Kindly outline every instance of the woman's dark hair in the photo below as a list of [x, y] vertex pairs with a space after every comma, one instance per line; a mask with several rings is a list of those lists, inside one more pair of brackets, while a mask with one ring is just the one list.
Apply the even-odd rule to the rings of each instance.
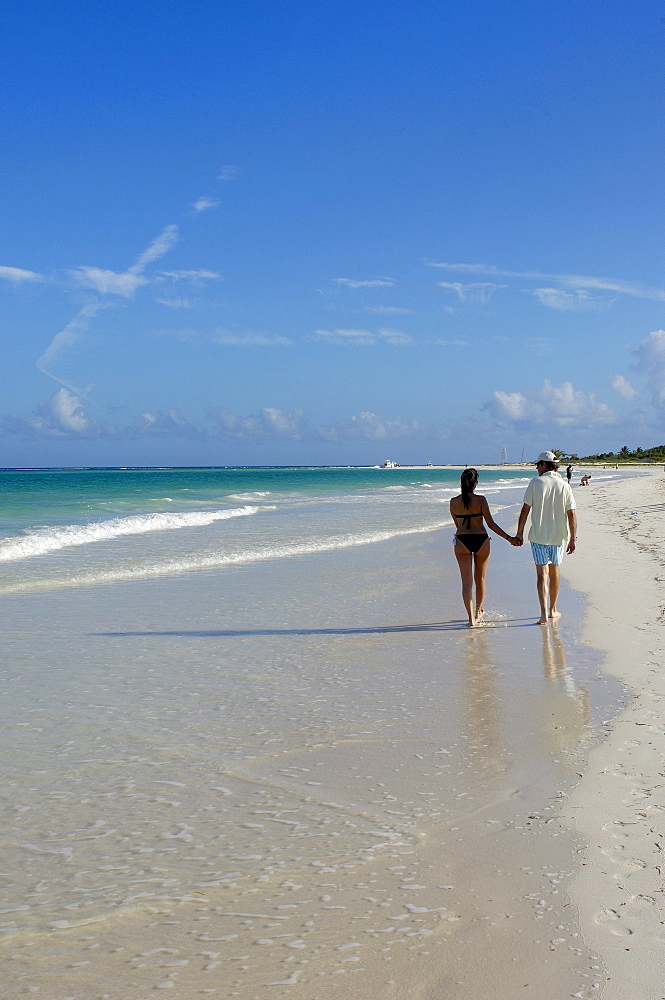
[[474, 468], [466, 468], [461, 475], [461, 493], [464, 506], [468, 509], [470, 505], [470, 498], [474, 491], [478, 483], [478, 471]]

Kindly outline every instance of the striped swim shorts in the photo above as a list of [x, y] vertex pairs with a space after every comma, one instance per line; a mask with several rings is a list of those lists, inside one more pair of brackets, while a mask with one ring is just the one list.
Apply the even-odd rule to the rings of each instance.
[[565, 548], [565, 543], [558, 545], [549, 545], [531, 542], [531, 547], [535, 565], [544, 565], [551, 564], [559, 566], [562, 562]]

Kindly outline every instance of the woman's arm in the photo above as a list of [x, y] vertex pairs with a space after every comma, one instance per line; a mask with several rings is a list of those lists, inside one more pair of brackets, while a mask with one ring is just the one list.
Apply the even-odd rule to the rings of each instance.
[[524, 503], [520, 512], [516, 537], [519, 541], [519, 545], [523, 544], [523, 534], [530, 510], [530, 505]]
[[484, 519], [490, 529], [494, 532], [512, 543], [513, 538], [496, 523], [491, 514], [486, 498], [482, 496], [482, 507], [481, 507]]

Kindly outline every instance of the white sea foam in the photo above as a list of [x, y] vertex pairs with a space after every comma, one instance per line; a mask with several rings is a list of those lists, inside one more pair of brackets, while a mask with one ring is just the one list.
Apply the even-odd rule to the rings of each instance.
[[254, 501], [269, 496], [271, 491], [260, 491], [251, 491], [244, 493], [228, 494], [228, 499], [247, 501]]
[[0, 586], [0, 593], [20, 593], [152, 578], [195, 571], [217, 569], [222, 567], [297, 556], [371, 544], [403, 536], [436, 530], [451, 525], [450, 520], [419, 527], [361, 534], [346, 534], [323, 538], [313, 538], [307, 542], [281, 545], [266, 548], [211, 553], [204, 555], [188, 556], [151, 563], [140, 562], [103, 568], [59, 578], [41, 578]]
[[115, 518], [89, 524], [37, 529], [19, 537], [5, 539], [0, 542], [0, 563], [34, 557], [57, 551], [67, 547], [107, 541], [118, 537], [143, 534], [149, 532], [178, 530], [183, 528], [207, 526], [217, 521], [258, 513], [259, 507], [246, 505], [242, 507], [223, 510], [191, 512], [155, 513]]

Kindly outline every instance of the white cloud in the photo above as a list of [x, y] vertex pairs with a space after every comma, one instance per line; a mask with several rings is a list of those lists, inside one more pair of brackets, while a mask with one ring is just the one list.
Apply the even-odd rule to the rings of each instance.
[[510, 422], [524, 419], [527, 414], [527, 398], [520, 392], [515, 392], [509, 393], [498, 390], [493, 393], [493, 400], [486, 406], [494, 416], [500, 420], [505, 420]]
[[507, 286], [486, 282], [474, 282], [470, 283], [452, 282], [441, 281], [437, 283], [439, 287], [455, 292], [460, 302], [464, 303], [486, 305], [490, 302], [493, 294], [498, 290]]
[[218, 199], [205, 196], [201, 196], [197, 201], [192, 204], [192, 209], [197, 213], [216, 208], [218, 207], [220, 203]]
[[6, 418], [4, 424], [6, 430], [28, 436], [57, 437], [97, 436], [99, 432], [96, 422], [86, 414], [80, 397], [63, 386], [35, 409], [34, 416], [27, 418]]
[[152, 242], [144, 252], [140, 254], [136, 261], [127, 271], [131, 274], [138, 275], [144, 271], [147, 265], [160, 258], [166, 254], [175, 244], [179, 238], [179, 229], [177, 225], [168, 225], [164, 229]]
[[294, 342], [289, 338], [278, 335], [268, 335], [249, 332], [239, 335], [224, 331], [218, 331], [212, 338], [213, 342], [224, 345], [235, 346], [289, 346]]
[[171, 278], [175, 281], [185, 280], [197, 284], [206, 280], [222, 280], [222, 276], [215, 272], [203, 269], [196, 269], [192, 270], [186, 270], [164, 271], [158, 272], [160, 276]]
[[[128, 299], [133, 298], [139, 288], [149, 283], [149, 279], [143, 277], [142, 273], [149, 263], [160, 258], [174, 245], [178, 238], [178, 227], [170, 224], [161, 233], [138, 258], [134, 265], [125, 272], [120, 273], [96, 267], [85, 266], [74, 269], [69, 272], [81, 287], [89, 288], [102, 296], [117, 296]], [[79, 340], [88, 328], [93, 317], [103, 308], [107, 308], [110, 303], [97, 302], [83, 307], [63, 330], [56, 334], [49, 346], [36, 363], [39, 370], [65, 385], [69, 384], [48, 371], [47, 366], [51, 364], [61, 349]]]
[[119, 273], [94, 267], [80, 267], [70, 272], [79, 284], [85, 287], [90, 288], [102, 295], [116, 295], [132, 299], [139, 287], [148, 283], [148, 279], [129, 272]]
[[592, 296], [587, 290], [580, 288], [570, 291], [565, 289], [549, 288], [538, 288], [527, 293], [534, 295], [544, 305], [562, 311], [578, 311], [602, 309], [608, 306], [612, 300], [606, 296]]
[[171, 408], [164, 412], [160, 411], [156, 413], [144, 412], [133, 422], [129, 429], [130, 434], [144, 434], [195, 437], [201, 436], [201, 432], [184, 418], [177, 409]]
[[218, 180], [227, 181], [231, 181], [236, 179], [240, 172], [240, 167], [233, 165], [224, 165], [221, 170], [217, 178]]
[[80, 398], [63, 387], [59, 390], [44, 404], [39, 408], [45, 421], [65, 432], [81, 433], [90, 431], [94, 425], [94, 421], [86, 415]]
[[596, 400], [594, 393], [586, 393], [579, 390], [575, 390], [571, 382], [565, 382], [558, 386], [554, 386], [549, 380], [545, 380], [542, 392], [542, 399], [548, 414], [561, 426], [568, 426], [585, 427], [590, 424], [601, 424], [610, 423], [615, 420], [615, 415], [607, 405]]
[[455, 339], [451, 340], [443, 339], [435, 339], [430, 342], [438, 346], [462, 348], [469, 346], [468, 342], [462, 339]]
[[637, 364], [638, 370], [647, 376], [647, 384], [651, 393], [652, 403], [656, 409], [665, 409], [665, 330], [660, 329], [652, 332], [639, 344], [635, 353], [638, 359]]
[[569, 274], [556, 274], [534, 271], [514, 271], [486, 264], [466, 264], [426, 261], [426, 265], [454, 272], [468, 274], [481, 274], [485, 275], [553, 282], [566, 288], [581, 289], [594, 289], [614, 292], [628, 296], [658, 301], [665, 301], [665, 289], [654, 288], [637, 283], [617, 279]]
[[331, 282], [353, 289], [363, 288], [390, 287], [394, 286], [394, 281], [387, 278], [368, 280], [361, 280], [345, 278], [333, 278]]
[[359, 440], [391, 442], [395, 440], [414, 439], [423, 437], [423, 430], [420, 424], [415, 420], [403, 420], [402, 418], [386, 419], [378, 416], [372, 412], [366, 411], [346, 419], [340, 420], [331, 425], [317, 428], [317, 436], [326, 441], [350, 441]]
[[609, 381], [611, 388], [629, 402], [634, 401], [638, 395], [637, 391], [630, 382], [622, 375], [616, 375], [611, 377]]
[[495, 391], [492, 399], [484, 407], [501, 424], [524, 423], [530, 426], [569, 428], [583, 430], [592, 425], [600, 425], [614, 422], [616, 418], [614, 412], [604, 403], [597, 401], [594, 393], [587, 393], [575, 389], [571, 382], [565, 382], [556, 387], [547, 378], [540, 389], [528, 393]]
[[157, 298], [154, 300], [158, 303], [173, 309], [188, 309], [192, 308], [192, 303], [189, 299], [183, 298], [168, 299], [166, 298]]
[[395, 306], [386, 306], [376, 305], [374, 306], [365, 306], [365, 311], [375, 314], [382, 315], [401, 315], [412, 314], [413, 310], [407, 308]]
[[353, 328], [351, 329], [318, 329], [313, 332], [316, 338], [330, 343], [360, 345], [374, 345], [380, 343], [388, 343], [394, 345], [412, 344], [412, 338], [400, 331], [384, 328], [374, 331]]
[[276, 408], [268, 407], [262, 410], [261, 413], [266, 426], [270, 428], [273, 433], [279, 436], [298, 437], [304, 414], [299, 409], [292, 414], [286, 414]]
[[291, 413], [286, 413], [274, 407], [263, 407], [257, 415], [237, 416], [222, 408], [208, 411], [208, 416], [215, 421], [225, 436], [232, 438], [258, 440], [280, 438], [287, 438], [295, 440], [301, 439], [304, 429], [304, 411], [296, 410]]
[[50, 344], [36, 362], [36, 367], [45, 374], [62, 382], [47, 369], [60, 351], [78, 341], [88, 329], [91, 321], [104, 306], [99, 302], [85, 305], [68, 324], [54, 336]]
[[42, 281], [43, 279], [40, 275], [33, 271], [9, 266], [0, 266], [0, 278], [16, 283], [27, 281]]
[[107, 269], [89, 266], [83, 266], [69, 271], [78, 283], [84, 287], [90, 288], [102, 295], [116, 295], [131, 299], [140, 287], [149, 283], [149, 279], [141, 276], [147, 265], [163, 256], [178, 240], [178, 227], [170, 224], [161, 233], [138, 258], [134, 265], [120, 273]]

